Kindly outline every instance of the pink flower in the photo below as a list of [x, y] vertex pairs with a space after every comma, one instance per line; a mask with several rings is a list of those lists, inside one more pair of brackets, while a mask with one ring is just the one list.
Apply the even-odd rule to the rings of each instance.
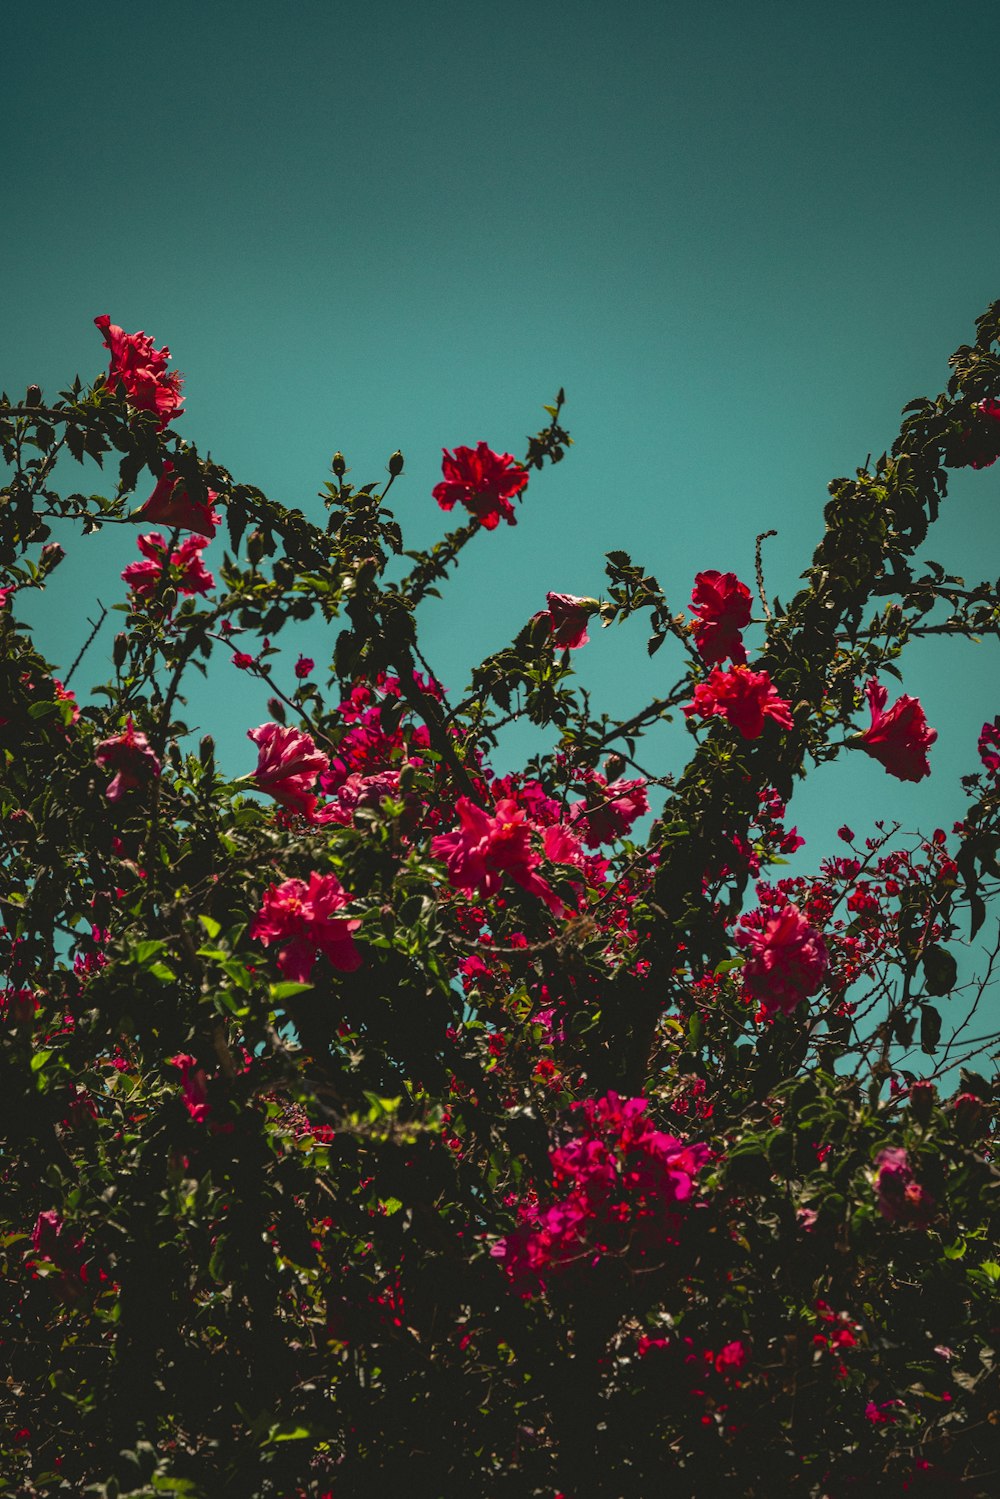
[[59, 679], [53, 679], [53, 683], [56, 699], [71, 705], [70, 711], [71, 715], [70, 720], [71, 724], [76, 724], [80, 716], [80, 711], [73, 691], [65, 688]]
[[183, 479], [173, 476], [173, 463], [168, 459], [164, 463], [162, 472], [151, 495], [132, 518], [138, 520], [150, 521], [199, 533], [211, 540], [220, 522], [220, 517], [212, 507], [218, 496], [217, 492], [208, 489], [206, 501], [194, 501], [190, 497]]
[[743, 972], [744, 983], [749, 993], [758, 999], [766, 1014], [792, 1014], [800, 1001], [816, 992], [822, 983], [828, 964], [827, 952], [822, 936], [811, 926], [795, 905], [789, 903], [776, 915], [763, 921], [756, 928], [740, 932], [740, 943], [750, 948]]
[[992, 398], [986, 398], [975, 407], [976, 414], [986, 419], [974, 428], [964, 428], [957, 454], [951, 459], [954, 467], [970, 466], [977, 470], [992, 466], [1000, 455], [1000, 402]]
[[8, 586], [0, 589], [0, 610], [6, 607], [9, 596], [17, 590], [14, 586]]
[[698, 618], [694, 628], [696, 646], [704, 662], [710, 665], [719, 664], [728, 659], [738, 664], [745, 664], [747, 658], [740, 631], [750, 623], [752, 598], [749, 588], [732, 573], [721, 574], [714, 569], [697, 573], [692, 594], [692, 611]]
[[362, 925], [359, 919], [342, 919], [335, 914], [349, 904], [351, 898], [333, 874], [319, 874], [313, 870], [308, 885], [300, 879], [289, 879], [268, 889], [250, 930], [250, 935], [265, 945], [280, 944], [277, 961], [278, 970], [289, 980], [307, 983], [317, 956], [322, 952], [334, 968], [346, 972], [355, 970], [361, 963], [361, 955], [351, 935]]
[[314, 670], [315, 664], [313, 659], [300, 655], [295, 665], [294, 670], [296, 678], [300, 680], [308, 678]]
[[992, 723], [984, 723], [978, 739], [978, 751], [985, 770], [992, 775], [1000, 771], [1000, 716], [996, 716]]
[[934, 1201], [930, 1194], [915, 1180], [906, 1150], [898, 1147], [888, 1147], [879, 1152], [875, 1162], [876, 1168], [874, 1183], [879, 1211], [888, 1222], [905, 1224], [925, 1228], [933, 1215]]
[[232, 658], [232, 664], [239, 669], [243, 670], [247, 670], [255, 664], [255, 658], [246, 652], [236, 651]]
[[738, 1371], [744, 1367], [747, 1357], [746, 1349], [742, 1342], [737, 1339], [723, 1346], [723, 1347], [715, 1357], [714, 1366], [717, 1372]]
[[248, 737], [258, 745], [259, 753], [255, 778], [260, 789], [270, 793], [280, 805], [309, 818], [315, 809], [317, 798], [312, 791], [317, 775], [329, 769], [329, 760], [307, 733], [269, 721], [248, 732]]
[[736, 665], [726, 673], [719, 667], [714, 667], [708, 679], [695, 687], [693, 702], [682, 709], [687, 717], [721, 715], [747, 739], [758, 738], [763, 730], [765, 717], [772, 717], [782, 728], [791, 729], [793, 725], [789, 703], [779, 696], [766, 671], [754, 672], [744, 666]]
[[528, 483], [528, 473], [516, 463], [512, 455], [494, 453], [483, 440], [474, 449], [458, 445], [452, 454], [444, 448], [442, 467], [444, 478], [433, 488], [432, 495], [443, 510], [449, 511], [460, 501], [487, 530], [493, 530], [502, 518], [512, 525], [516, 524], [516, 518], [510, 499], [523, 491]]
[[143, 332], [128, 335], [121, 327], [112, 324], [109, 315], [102, 315], [93, 320], [104, 336], [105, 347], [109, 349], [111, 357], [107, 380], [109, 385], [121, 384], [130, 404], [137, 409], [154, 412], [159, 416], [161, 428], [166, 427], [172, 419], [183, 413], [181, 392], [182, 378], [178, 373], [166, 373], [169, 349], [156, 350], [150, 337]]
[[87, 1279], [85, 1263], [86, 1249], [83, 1234], [66, 1223], [57, 1210], [49, 1210], [38, 1214], [30, 1239], [31, 1246], [37, 1255], [57, 1266], [62, 1272], [60, 1283], [63, 1293], [73, 1300], [83, 1292]]
[[135, 729], [130, 716], [125, 731], [98, 743], [95, 754], [96, 763], [103, 768], [116, 771], [105, 792], [107, 799], [112, 802], [118, 801], [126, 791], [134, 789], [160, 774], [161, 766], [145, 735]]
[[500, 889], [504, 872], [528, 892], [538, 895], [555, 915], [561, 915], [564, 908], [552, 889], [536, 871], [541, 858], [530, 846], [531, 827], [524, 813], [510, 797], [499, 800], [493, 817], [464, 795], [455, 803], [461, 826], [456, 832], [434, 836], [430, 852], [446, 861], [450, 883], [457, 889], [476, 892], [483, 896], [493, 895]]
[[570, 810], [574, 828], [580, 833], [588, 847], [594, 848], [626, 836], [637, 819], [649, 810], [646, 783], [644, 779], [622, 780], [609, 783], [596, 770], [586, 776], [590, 799], [574, 803]]
[[588, 643], [587, 623], [590, 615], [597, 606], [596, 600], [549, 592], [547, 598], [550, 632], [556, 647], [562, 649], [576, 649]]
[[191, 1118], [198, 1123], [206, 1122], [211, 1111], [207, 1099], [207, 1082], [205, 1070], [199, 1066], [194, 1056], [187, 1054], [179, 1054], [169, 1059], [171, 1065], [180, 1069], [182, 1076], [181, 1082], [184, 1104]]
[[901, 780], [915, 782], [930, 774], [927, 751], [937, 738], [937, 731], [929, 728], [920, 700], [903, 695], [888, 712], [884, 712], [888, 691], [873, 679], [867, 683], [865, 690], [871, 713], [871, 726], [858, 738], [858, 747], [880, 762], [889, 773]]
[[152, 600], [159, 589], [166, 566], [176, 570], [176, 575], [166, 579], [178, 592], [186, 595], [205, 594], [214, 587], [214, 576], [206, 570], [200, 553], [210, 543], [206, 537], [192, 535], [187, 537], [174, 552], [168, 553], [166, 540], [160, 533], [154, 532], [137, 538], [137, 546], [147, 560], [128, 564], [121, 575], [139, 600]]

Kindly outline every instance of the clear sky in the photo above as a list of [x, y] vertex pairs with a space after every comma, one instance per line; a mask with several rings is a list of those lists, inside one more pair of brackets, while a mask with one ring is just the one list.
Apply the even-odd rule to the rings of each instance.
[[[752, 578], [754, 535], [777, 527], [766, 553], [768, 590], [789, 596], [819, 534], [826, 482], [890, 443], [904, 401], [943, 388], [947, 358], [1000, 287], [996, 60], [1000, 13], [981, 3], [690, 3], [409, 0], [56, 4], [7, 8], [1, 109], [9, 183], [0, 264], [5, 294], [0, 382], [11, 392], [95, 376], [107, 362], [92, 320], [98, 312], [169, 345], [187, 384], [182, 430], [242, 478], [313, 514], [332, 451], [342, 448], [358, 482], [380, 477], [397, 446], [408, 463], [392, 494], [411, 545], [426, 545], [450, 523], [429, 498], [443, 447], [485, 440], [518, 455], [560, 384], [575, 445], [565, 464], [533, 480], [517, 528], [479, 537], [445, 603], [426, 605], [426, 653], [446, 685], [460, 687], [473, 660], [505, 643], [550, 590], [598, 593], [605, 550], [623, 546], [659, 576], [676, 611], [686, 605], [695, 571], [711, 566]], [[847, 817], [860, 832], [878, 815], [948, 827], [964, 806], [957, 775], [974, 767], [977, 728], [1000, 708], [996, 645], [915, 650], [904, 667], [939, 731], [930, 783], [904, 788], [859, 754], [817, 776], [792, 811], [808, 840], [802, 863], [830, 851], [832, 830]], [[77, 547], [36, 609], [42, 647], [64, 667], [76, 652], [96, 599], [119, 600], [134, 538], [120, 533]], [[973, 580], [1000, 575], [1000, 468], [960, 477], [926, 554]], [[576, 653], [598, 700], [626, 714], [668, 683], [669, 649], [648, 664], [641, 624]], [[234, 773], [251, 767], [244, 729], [264, 718], [263, 695], [224, 662], [210, 698], [196, 698], [192, 716], [215, 733]], [[688, 743], [680, 726], [653, 769], [678, 765]], [[330, 645], [318, 626], [292, 645], [302, 646], [322, 662]], [[75, 686], [103, 674], [96, 658]]]

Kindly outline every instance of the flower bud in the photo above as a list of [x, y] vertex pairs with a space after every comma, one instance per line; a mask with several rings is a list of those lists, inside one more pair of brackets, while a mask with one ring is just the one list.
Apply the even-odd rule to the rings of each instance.
[[338, 450], [333, 456], [331, 463], [332, 472], [338, 479], [342, 479], [346, 472], [346, 462], [343, 454]]
[[617, 780], [621, 777], [625, 769], [625, 761], [619, 754], [613, 754], [608, 756], [604, 769], [606, 779], [610, 782]]
[[397, 476], [403, 471], [404, 463], [404, 458], [401, 451], [397, 450], [391, 456], [388, 461], [388, 469], [389, 473], [393, 478]]
[[926, 1125], [930, 1118], [936, 1099], [936, 1089], [934, 1084], [926, 1080], [917, 1080], [911, 1086], [909, 1092], [909, 1104], [910, 1110], [920, 1125]]
[[42, 396], [41, 390], [38, 385], [33, 383], [28, 386], [25, 399], [25, 405], [29, 407], [36, 407], [40, 405]]
[[202, 766], [207, 769], [211, 766], [214, 760], [215, 746], [215, 742], [211, 735], [206, 734], [202, 737], [199, 747], [199, 756]]
[[248, 535], [246, 546], [248, 560], [255, 567], [263, 557], [265, 549], [263, 531], [256, 529]]
[[982, 1134], [986, 1113], [986, 1107], [983, 1101], [974, 1094], [967, 1092], [961, 1092], [953, 1100], [953, 1118], [956, 1132], [965, 1143], [970, 1143]]
[[281, 701], [275, 697], [270, 697], [267, 704], [269, 715], [279, 723], [284, 725], [286, 721], [286, 713], [285, 708]]
[[128, 637], [126, 632], [123, 631], [116, 634], [113, 646], [113, 661], [116, 668], [120, 669], [124, 663], [128, 652]]
[[66, 553], [59, 543], [53, 542], [45, 545], [42, 549], [39, 560], [42, 572], [46, 574], [50, 572], [63, 561]]

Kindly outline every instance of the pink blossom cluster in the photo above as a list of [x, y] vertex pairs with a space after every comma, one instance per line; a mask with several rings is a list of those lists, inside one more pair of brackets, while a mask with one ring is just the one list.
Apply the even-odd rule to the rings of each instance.
[[627, 1256], [634, 1265], [663, 1252], [681, 1232], [683, 1210], [693, 1197], [695, 1177], [711, 1157], [707, 1145], [688, 1143], [657, 1130], [648, 1116], [646, 1098], [624, 1099], [613, 1092], [573, 1106], [581, 1128], [568, 1142], [550, 1152], [555, 1198], [546, 1206], [528, 1202], [521, 1206], [519, 1225], [491, 1250], [521, 1294], [538, 1293], [551, 1278], [591, 1268], [603, 1255]]
[[821, 934], [811, 926], [797, 906], [789, 902], [775, 914], [741, 928], [737, 938], [748, 950], [742, 978], [747, 992], [758, 1000], [765, 1015], [792, 1014], [802, 1000], [814, 994], [823, 982], [828, 966], [827, 950]]
[[431, 841], [432, 854], [446, 862], [448, 878], [454, 888], [487, 897], [498, 893], [505, 874], [530, 893], [539, 896], [554, 915], [561, 916], [565, 908], [547, 881], [537, 872], [542, 856], [531, 844], [532, 826], [525, 813], [512, 798], [502, 798], [491, 813], [464, 795], [455, 802], [460, 826], [454, 832], [436, 835]]
[[887, 1147], [878, 1153], [875, 1164], [874, 1187], [879, 1210], [885, 1221], [925, 1229], [933, 1216], [935, 1204], [931, 1194], [916, 1179], [906, 1150], [899, 1147]]
[[104, 792], [108, 800], [116, 803], [128, 791], [136, 789], [160, 775], [161, 764], [144, 734], [134, 729], [133, 720], [129, 717], [124, 731], [100, 742], [95, 749], [95, 761], [100, 767], [116, 772]]
[[335, 875], [312, 871], [307, 885], [303, 880], [292, 878], [273, 885], [266, 891], [261, 907], [250, 928], [250, 936], [265, 945], [278, 947], [277, 967], [287, 980], [308, 983], [316, 958], [322, 953], [334, 968], [346, 972], [355, 970], [361, 963], [361, 955], [352, 937], [362, 923], [356, 918], [344, 918], [338, 914], [352, 900]]
[[205, 569], [201, 553], [209, 543], [207, 537], [191, 534], [174, 550], [170, 551], [164, 535], [154, 532], [137, 538], [137, 545], [145, 560], [127, 564], [121, 575], [132, 591], [137, 601], [149, 602], [168, 584], [179, 593], [187, 595], [205, 594], [214, 587], [214, 576]]

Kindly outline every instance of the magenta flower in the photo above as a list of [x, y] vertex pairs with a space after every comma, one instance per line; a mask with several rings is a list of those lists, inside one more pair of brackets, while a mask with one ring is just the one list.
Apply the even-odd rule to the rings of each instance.
[[259, 787], [273, 796], [283, 807], [309, 818], [315, 810], [317, 798], [312, 789], [319, 774], [329, 769], [328, 757], [317, 748], [313, 740], [307, 733], [269, 721], [248, 732], [248, 737], [257, 744], [259, 752], [255, 778]]
[[560, 649], [576, 649], [588, 643], [587, 623], [590, 615], [597, 606], [597, 601], [591, 598], [582, 598], [571, 595], [549, 592], [546, 597], [551, 635], [555, 646]]
[[137, 788], [160, 774], [161, 764], [144, 734], [134, 729], [130, 716], [125, 731], [98, 743], [95, 754], [96, 763], [103, 768], [116, 771], [104, 794], [110, 802], [117, 802], [128, 791]]
[[766, 671], [755, 672], [736, 664], [726, 673], [719, 667], [714, 667], [707, 680], [696, 686], [692, 703], [683, 708], [686, 717], [721, 715], [737, 729], [745, 739], [758, 738], [763, 730], [765, 718], [771, 716], [783, 729], [794, 727], [789, 703], [779, 696]]
[[153, 532], [137, 538], [137, 545], [146, 560], [131, 563], [120, 574], [139, 600], [153, 599], [160, 587], [164, 572], [168, 566], [177, 572], [167, 579], [178, 592], [186, 595], [205, 594], [213, 588], [215, 581], [213, 575], [205, 569], [201, 552], [210, 543], [206, 537], [193, 535], [186, 537], [175, 551], [169, 553], [165, 538], [159, 533]]
[[250, 928], [250, 935], [267, 946], [278, 945], [277, 967], [288, 980], [307, 983], [317, 956], [322, 953], [334, 968], [347, 972], [357, 968], [363, 959], [352, 937], [361, 924], [360, 919], [343, 919], [336, 914], [350, 903], [351, 898], [334, 875], [313, 871], [308, 884], [299, 879], [289, 879], [266, 890], [261, 907]]
[[750, 622], [752, 597], [749, 588], [732, 573], [721, 574], [715, 570], [706, 570], [696, 575], [691, 604], [692, 612], [698, 617], [694, 627], [695, 642], [703, 661], [708, 665], [719, 664], [729, 659], [738, 664], [745, 664], [747, 657], [740, 633]]
[[294, 668], [294, 672], [297, 679], [302, 680], [307, 679], [311, 674], [315, 667], [315, 663], [313, 659], [300, 655], [297, 660]]
[[539, 896], [556, 916], [563, 915], [563, 905], [546, 881], [536, 871], [541, 858], [530, 846], [531, 824], [513, 799], [507, 798], [498, 801], [494, 817], [464, 796], [455, 803], [461, 827], [455, 832], [435, 836], [431, 842], [431, 853], [446, 862], [449, 880], [455, 888], [488, 896], [499, 891], [505, 873], [524, 889]]
[[433, 497], [442, 509], [449, 511], [460, 501], [487, 530], [495, 529], [502, 517], [510, 525], [516, 524], [516, 517], [510, 500], [525, 489], [528, 483], [528, 474], [509, 453], [499, 454], [492, 451], [484, 441], [480, 441], [475, 449], [458, 445], [452, 454], [444, 448], [442, 467], [444, 478], [432, 490]]
[[743, 972], [744, 983], [749, 993], [758, 999], [766, 1014], [793, 1013], [800, 1001], [818, 991], [827, 970], [828, 956], [822, 936], [812, 927], [794, 904], [788, 904], [778, 913], [747, 933], [741, 933], [740, 940], [750, 948]]
[[179, 1054], [169, 1059], [171, 1065], [180, 1069], [183, 1100], [190, 1117], [197, 1123], [203, 1123], [208, 1120], [210, 1109], [207, 1099], [207, 1082], [205, 1070], [198, 1065], [195, 1057], [189, 1054]]
[[101, 315], [94, 320], [111, 355], [107, 381], [110, 386], [121, 385], [129, 402], [135, 409], [152, 411], [158, 415], [161, 428], [166, 427], [172, 419], [183, 413], [181, 392], [182, 378], [178, 373], [168, 373], [166, 368], [169, 358], [169, 349], [156, 350], [150, 337], [143, 332], [128, 335], [121, 327], [112, 324], [109, 315]]
[[173, 464], [167, 459], [153, 492], [132, 518], [193, 531], [211, 540], [221, 522], [218, 514], [212, 507], [218, 496], [217, 492], [208, 489], [206, 501], [194, 501], [190, 497], [183, 479], [173, 476]]
[[899, 1147], [886, 1147], [876, 1156], [874, 1184], [879, 1211], [887, 1221], [921, 1228], [926, 1227], [933, 1215], [934, 1199], [915, 1179], [906, 1150]]
[[937, 739], [937, 731], [929, 727], [922, 707], [918, 699], [904, 695], [885, 713], [888, 690], [873, 679], [866, 684], [865, 692], [869, 702], [872, 722], [869, 728], [859, 738], [858, 747], [880, 762], [888, 772], [900, 780], [916, 782], [931, 773], [926, 751]]
[[583, 838], [588, 847], [594, 848], [626, 836], [637, 819], [650, 809], [644, 779], [620, 780], [610, 783], [598, 772], [590, 772], [586, 778], [590, 793], [590, 800], [575, 802], [570, 810], [573, 825]]

